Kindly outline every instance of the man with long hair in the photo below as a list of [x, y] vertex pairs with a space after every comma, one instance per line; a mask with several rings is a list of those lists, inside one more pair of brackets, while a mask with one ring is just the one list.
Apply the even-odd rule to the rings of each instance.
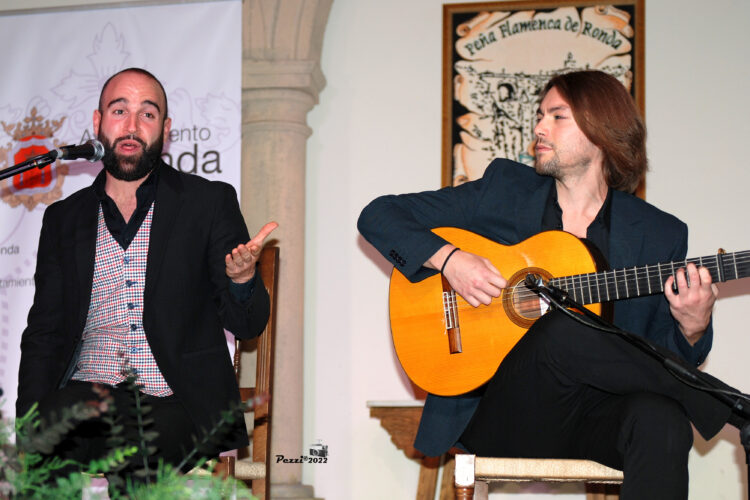
[[[433, 192], [379, 197], [364, 209], [357, 224], [362, 234], [412, 282], [440, 272], [456, 292], [473, 306], [487, 305], [499, 297], [508, 282], [486, 257], [458, 248], [429, 230], [444, 226], [463, 228], [509, 246], [545, 230], [563, 230], [590, 241], [614, 268], [685, 259], [688, 228], [679, 220], [632, 195], [647, 170], [645, 128], [630, 95], [615, 78], [597, 70], [565, 73], [551, 79], [541, 94], [535, 129], [535, 169], [507, 160], [494, 159], [481, 179]], [[428, 395], [415, 446], [429, 456], [440, 455], [453, 446], [484, 456], [571, 458], [592, 459], [624, 471], [623, 499], [685, 499], [688, 485], [687, 459], [692, 443], [691, 421], [706, 439], [716, 434], [730, 417], [730, 410], [708, 395], [682, 384], [656, 362], [619, 337], [603, 334], [556, 311], [541, 317], [512, 349], [488, 383], [473, 392], [454, 397]], [[665, 280], [664, 294], [618, 302], [614, 305], [614, 323], [680, 356], [696, 367], [704, 361], [712, 345], [711, 312], [718, 293], [707, 269], [690, 264]]]

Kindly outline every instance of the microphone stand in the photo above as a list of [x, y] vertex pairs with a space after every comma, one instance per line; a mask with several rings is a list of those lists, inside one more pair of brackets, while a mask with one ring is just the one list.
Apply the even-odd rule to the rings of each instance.
[[[657, 359], [669, 372], [690, 386], [708, 393], [721, 402], [731, 408], [733, 413], [743, 419], [743, 423], [740, 429], [740, 440], [745, 451], [747, 472], [750, 478], [750, 405], [748, 396], [741, 393], [731, 396], [727, 390], [705, 374], [675, 355], [671, 357], [658, 350], [643, 337], [623, 330], [590, 311], [569, 296], [567, 292], [544, 281], [539, 275], [529, 274], [526, 278], [524, 284], [529, 288], [537, 293], [554, 306], [575, 320], [605, 332], [614, 334], [620, 337], [643, 352]], [[581, 312], [591, 323], [584, 321], [578, 314], [572, 313], [569, 308]], [[750, 500], [750, 487], [748, 487], [748, 499]]]
[[33, 168], [38, 168], [40, 169], [52, 163], [56, 160], [58, 155], [57, 151], [52, 151], [29, 158], [22, 162], [2, 170], [0, 170], [0, 180], [17, 175], [18, 174]]

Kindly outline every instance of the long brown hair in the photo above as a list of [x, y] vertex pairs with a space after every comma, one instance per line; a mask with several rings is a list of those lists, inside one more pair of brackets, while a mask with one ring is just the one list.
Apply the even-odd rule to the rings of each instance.
[[614, 77], [603, 72], [586, 70], [567, 73], [554, 76], [546, 85], [541, 94], [540, 102], [554, 86], [570, 107], [575, 120], [580, 129], [591, 142], [602, 150], [604, 158], [603, 169], [605, 180], [611, 188], [631, 193], [635, 191], [648, 169], [648, 163], [645, 144], [646, 134], [645, 126], [632, 98], [623, 85]]

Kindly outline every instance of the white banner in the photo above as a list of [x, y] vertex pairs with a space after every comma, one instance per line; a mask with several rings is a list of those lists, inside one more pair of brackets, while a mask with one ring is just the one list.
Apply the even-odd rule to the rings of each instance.
[[[180, 170], [231, 183], [239, 191], [240, 182], [241, 124], [241, 0], [139, 7], [101, 8], [95, 10], [0, 16], [0, 72], [0, 170], [58, 146], [81, 143], [93, 137], [91, 116], [98, 105], [99, 91], [108, 77], [125, 67], [141, 67], [153, 73], [167, 89], [169, 115], [173, 118], [171, 137], [165, 140], [165, 161]], [[21, 336], [33, 298], [36, 254], [43, 212], [49, 204], [91, 184], [102, 165], [79, 161], [62, 163], [0, 181], [0, 387], [4, 392], [3, 417], [13, 417]]]

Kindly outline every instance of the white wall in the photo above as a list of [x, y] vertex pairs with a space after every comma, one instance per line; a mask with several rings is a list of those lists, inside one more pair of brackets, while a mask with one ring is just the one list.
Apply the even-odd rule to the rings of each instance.
[[[354, 222], [365, 204], [380, 194], [439, 188], [440, 181], [442, 1], [435, 0], [342, 0], [334, 1], [324, 41], [322, 67], [328, 83], [308, 121], [314, 132], [308, 143], [305, 353], [305, 443], [320, 439], [329, 445], [330, 463], [304, 466], [304, 482], [315, 486], [316, 496], [328, 499], [414, 499], [419, 468], [392, 445], [378, 421], [369, 418], [366, 401], [409, 399], [413, 395], [394, 357], [389, 336], [387, 309], [388, 265], [358, 235]], [[690, 224], [690, 256], [712, 254], [720, 245], [731, 251], [750, 249], [750, 233], [744, 220], [749, 205], [741, 190], [750, 179], [743, 148], [750, 132], [749, 105], [743, 89], [750, 81], [750, 64], [746, 54], [745, 21], [750, 15], [750, 3], [728, 0], [711, 2], [711, 10], [698, 11], [707, 1], [646, 0], [646, 112], [652, 170], [648, 178], [647, 199]], [[745, 354], [750, 345], [742, 313], [750, 307], [750, 282], [745, 280], [722, 286], [715, 316], [716, 342], [705, 369], [749, 393]], [[698, 438], [691, 456], [691, 499], [717, 498], [735, 500], [745, 498], [744, 459], [736, 430], [728, 427], [708, 444]], [[508, 493], [499, 497], [517, 499], [562, 498], [558, 495]], [[565, 498], [583, 498], [583, 494], [569, 494]]]

